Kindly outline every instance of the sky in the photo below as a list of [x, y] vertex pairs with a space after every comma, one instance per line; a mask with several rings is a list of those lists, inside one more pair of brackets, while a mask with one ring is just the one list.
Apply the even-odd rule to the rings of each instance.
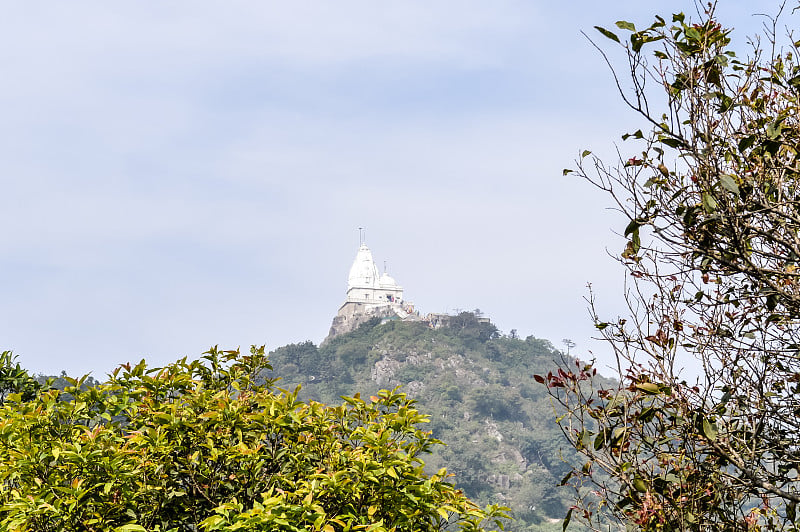
[[[655, 15], [694, 10], [692, 2], [492, 0], [363, 0], [102, 2], [77, 0], [69, 3], [4, 2], [0, 35], [0, 350], [13, 350], [22, 366], [36, 373], [104, 376], [119, 364], [144, 358], [157, 367], [184, 356], [195, 357], [213, 345], [230, 348], [322, 340], [346, 294], [347, 274], [358, 247], [360, 226], [379, 266], [384, 264], [422, 313], [480, 308], [503, 332], [548, 339], [558, 348], [569, 337], [580, 357], [604, 356], [586, 311], [587, 283], [592, 283], [601, 310], [611, 316], [621, 313], [624, 274], [613, 258], [625, 245], [616, 232], [624, 227], [606, 197], [578, 178], [561, 175], [584, 148], [610, 157], [620, 145], [620, 135], [643, 126], [620, 101], [607, 66], [583, 33], [624, 18], [643, 26]], [[758, 27], [755, 11], [774, 12], [773, 3], [729, 0], [720, 5], [720, 20], [742, 32]]]

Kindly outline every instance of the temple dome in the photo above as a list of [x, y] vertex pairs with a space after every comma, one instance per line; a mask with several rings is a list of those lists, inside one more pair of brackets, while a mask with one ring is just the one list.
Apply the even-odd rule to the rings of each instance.
[[380, 276], [379, 283], [381, 288], [400, 289], [400, 287], [397, 283], [395, 279], [391, 277], [388, 273], [385, 273]]

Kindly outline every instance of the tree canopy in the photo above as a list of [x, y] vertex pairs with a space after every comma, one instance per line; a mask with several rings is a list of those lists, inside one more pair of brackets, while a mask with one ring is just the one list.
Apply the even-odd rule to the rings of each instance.
[[6, 396], [12, 393], [18, 394], [23, 399], [32, 399], [38, 393], [46, 388], [47, 384], [38, 382], [37, 379], [32, 376], [17, 362], [11, 351], [0, 352], [0, 406], [4, 401]]
[[83, 386], [85, 379], [70, 379], [66, 390], [49, 389], [30, 396], [10, 392], [0, 410], [0, 530], [23, 531], [75, 530], [133, 532], [267, 530], [302, 531], [436, 531], [451, 526], [477, 532], [503, 514], [497, 507], [480, 510], [450, 483], [445, 469], [429, 476], [424, 473], [422, 456], [439, 442], [418, 426], [428, 420], [402, 392], [384, 390], [368, 398], [348, 397], [338, 406], [299, 402], [297, 392], [278, 389], [262, 375], [269, 366], [261, 348], [244, 357], [237, 351], [210, 351], [197, 361], [180, 360], [163, 368], [148, 368], [144, 362], [118, 368], [105, 383], [90, 387]]
[[[797, 37], [782, 26], [784, 5], [776, 7], [776, 17], [766, 17], [763, 33], [737, 44], [717, 16], [713, 2], [694, 18], [679, 13], [643, 28], [621, 20], [613, 30], [596, 27], [626, 58], [625, 77], [613, 71], [623, 99], [642, 118], [643, 128], [622, 137], [637, 146], [611, 165], [585, 151], [574, 172], [607, 193], [627, 221], [621, 231], [628, 242], [619, 260], [630, 275], [625, 292], [632, 314], [612, 321], [594, 314], [596, 327], [617, 355], [620, 386], [598, 390], [592, 386], [593, 364], [579, 364], [536, 377], [569, 412], [560, 421], [565, 433], [587, 461], [570, 480], [578, 490], [580, 517], [596, 522], [599, 515], [641, 530], [796, 530], [800, 495], [800, 260], [800, 69]], [[682, 370], [686, 364], [701, 369], [701, 378], [695, 383]], [[611, 65], [615, 62], [613, 52], [602, 52]], [[597, 477], [602, 470], [611, 476], [607, 481]], [[594, 481], [593, 492], [583, 486]]]

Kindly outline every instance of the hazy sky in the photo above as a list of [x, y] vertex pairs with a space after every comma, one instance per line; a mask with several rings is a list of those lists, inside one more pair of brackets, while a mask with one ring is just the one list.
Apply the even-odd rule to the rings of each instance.
[[[623, 132], [638, 124], [620, 102], [602, 59], [580, 32], [624, 18], [644, 25], [654, 14], [693, 9], [691, 2], [480, 0], [245, 1], [193, 1], [145, 2], [3, 2], [0, 35], [0, 349], [12, 349], [26, 368], [36, 372], [104, 375], [120, 363], [145, 358], [156, 365], [200, 353], [216, 343], [225, 348], [263, 344], [270, 348], [307, 339], [320, 343], [345, 295], [347, 273], [358, 247], [358, 226], [366, 227], [367, 243], [423, 313], [481, 308], [501, 330], [550, 339], [558, 347], [565, 336], [577, 342], [576, 354], [595, 348], [584, 302], [587, 281], [593, 283], [607, 312], [620, 311], [621, 271], [607, 253], [623, 249], [607, 199], [577, 179], [560, 175], [584, 147], [609, 154]], [[756, 25], [751, 12], [774, 10], [772, 2], [728, 1], [721, 7], [722, 19], [739, 29]]]

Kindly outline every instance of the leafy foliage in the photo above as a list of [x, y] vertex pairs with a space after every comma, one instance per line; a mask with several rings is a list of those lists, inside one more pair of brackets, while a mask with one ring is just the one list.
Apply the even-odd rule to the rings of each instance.
[[70, 385], [62, 392], [52, 388], [27, 401], [18, 393], [11, 393], [0, 410], [0, 530], [21, 531], [84, 530], [147, 531], [318, 530], [423, 531], [443, 530], [450, 525], [477, 532], [484, 521], [504, 515], [495, 507], [482, 511], [446, 480], [447, 472], [424, 475], [422, 456], [439, 442], [417, 426], [427, 420], [402, 393], [382, 390], [367, 400], [349, 396], [341, 406], [299, 402], [296, 393], [277, 389], [261, 375], [268, 366], [262, 349], [253, 349], [248, 356], [212, 349], [199, 361], [182, 360], [163, 368], [149, 368], [143, 363], [118, 368], [106, 383], [86, 388], [84, 379], [67, 379]]
[[40, 392], [47, 387], [47, 382], [41, 383], [22, 368], [10, 351], [4, 351], [0, 353], [0, 406], [3, 403], [7, 395], [12, 393], [19, 394], [22, 400], [29, 400], [33, 398]]
[[[713, 3], [694, 23], [683, 14], [674, 14], [669, 25], [662, 17], [641, 31], [626, 21], [616, 23], [625, 38], [601, 27], [599, 32], [622, 47], [631, 73], [632, 92], [621, 91], [623, 99], [646, 121], [646, 134], [639, 130], [622, 138], [639, 144], [643, 150], [612, 168], [584, 151], [577, 173], [608, 193], [627, 218], [626, 247], [620, 259], [632, 279], [627, 295], [633, 314], [626, 319], [603, 321], [595, 314], [595, 325], [617, 354], [621, 372], [619, 387], [595, 387], [592, 364], [566, 367], [537, 378], [566, 409], [561, 426], [587, 464], [574, 472], [573, 484], [578, 490], [580, 515], [589, 521], [602, 513], [638, 530], [797, 530], [800, 477], [800, 327], [800, 195], [800, 130], [798, 41], [777, 34], [778, 20], [770, 18], [763, 35], [751, 38], [752, 52], [742, 60], [733, 49], [731, 33], [716, 20]], [[696, 384], [688, 383], [680, 368], [689, 361], [704, 371]], [[596, 483], [594, 495], [582, 489], [585, 480]], [[611, 479], [599, 479], [597, 472], [605, 471]]]

